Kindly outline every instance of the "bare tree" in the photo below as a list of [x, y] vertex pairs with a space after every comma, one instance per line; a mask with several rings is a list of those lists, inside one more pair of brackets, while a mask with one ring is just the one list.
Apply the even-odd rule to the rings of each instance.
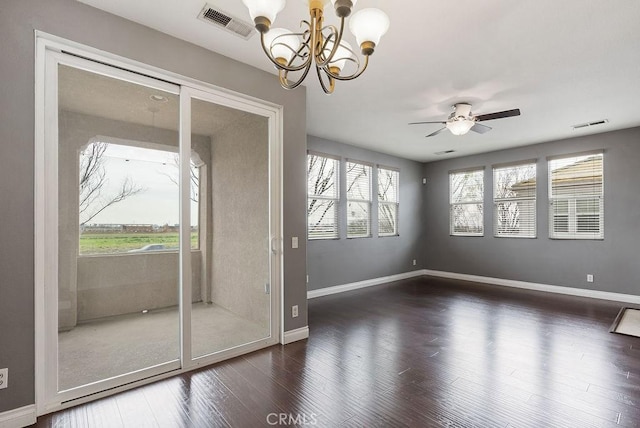
[[104, 165], [104, 156], [108, 146], [108, 143], [98, 141], [90, 144], [87, 147], [81, 154], [80, 159], [79, 176], [79, 203], [80, 225], [84, 225], [94, 218], [109, 207], [145, 190], [135, 184], [129, 177], [125, 178], [119, 187], [119, 189], [115, 194], [103, 195], [104, 187], [108, 182]]
[[[190, 164], [190, 198], [192, 202], [198, 203], [199, 199], [199, 189], [200, 169], [196, 166], [193, 160]], [[175, 155], [173, 165], [176, 169], [176, 175], [169, 174], [165, 172], [161, 172], [161, 174], [165, 175], [169, 180], [177, 186], [179, 186], [179, 166], [180, 164], [179, 155]]]
[[378, 218], [380, 232], [389, 233], [396, 233], [397, 231], [396, 221], [397, 215], [397, 197], [394, 193], [398, 191], [397, 186], [394, 179], [396, 172], [379, 168], [378, 171], [378, 180], [379, 220]]
[[348, 235], [353, 236], [364, 236], [369, 234], [370, 218], [370, 186], [367, 173], [371, 171], [371, 167], [361, 164], [353, 162], [347, 162], [347, 169], [346, 173], [347, 181], [347, 195], [349, 211], [347, 229]]
[[310, 231], [321, 229], [327, 215], [331, 212], [335, 212], [335, 199], [315, 198], [312, 196], [327, 196], [336, 195], [337, 173], [334, 160], [321, 156], [310, 155], [308, 158], [308, 166], [307, 175], [309, 179], [308, 189], [308, 193], [310, 197], [308, 203], [308, 218], [314, 223], [309, 225]]
[[533, 202], [532, 197], [535, 197], [535, 165], [524, 165], [496, 170], [494, 176], [494, 188], [496, 224], [499, 233], [508, 234], [520, 234], [521, 228], [532, 224], [533, 220], [532, 216], [535, 210], [535, 206], [532, 206]]
[[451, 177], [452, 213], [452, 221], [453, 227], [456, 232], [462, 232], [477, 233], [483, 231], [483, 205], [482, 201], [483, 195], [483, 175], [472, 171], [454, 174]]

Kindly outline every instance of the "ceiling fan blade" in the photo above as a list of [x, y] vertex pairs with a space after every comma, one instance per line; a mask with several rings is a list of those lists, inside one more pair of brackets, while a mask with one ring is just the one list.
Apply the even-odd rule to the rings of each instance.
[[422, 124], [446, 124], [446, 122], [444, 121], [426, 121], [422, 122], [417, 122], [409, 123], [409, 125]]
[[475, 116], [476, 121], [483, 121], [492, 120], [510, 117], [517, 116], [521, 114], [519, 109], [512, 109], [512, 110], [480, 115]]
[[493, 128], [477, 123], [469, 130], [476, 132], [477, 133], [483, 134], [491, 130]]
[[447, 129], [448, 128], [444, 127], [426, 136], [427, 137], [431, 137], [436, 135]]

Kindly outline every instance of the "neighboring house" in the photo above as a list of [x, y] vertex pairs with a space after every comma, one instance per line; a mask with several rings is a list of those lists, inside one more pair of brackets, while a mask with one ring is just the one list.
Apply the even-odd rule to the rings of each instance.
[[[577, 161], [567, 164], [563, 164], [562, 160], [551, 160], [549, 165], [551, 182], [549, 189], [549, 203], [550, 236], [556, 238], [563, 238], [577, 237], [583, 234], [587, 234], [592, 238], [594, 234], [601, 238], [603, 222], [603, 159], [602, 154], [579, 157]], [[510, 189], [516, 196], [529, 194], [536, 189], [536, 178], [515, 183]]]

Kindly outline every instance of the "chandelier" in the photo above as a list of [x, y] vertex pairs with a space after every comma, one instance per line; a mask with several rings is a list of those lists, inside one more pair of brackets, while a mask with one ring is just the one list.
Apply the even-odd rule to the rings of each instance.
[[[305, 0], [309, 7], [310, 21], [301, 21], [302, 31], [297, 33], [281, 28], [270, 28], [278, 13], [284, 9], [287, 0], [242, 0], [247, 7], [256, 29], [261, 34], [261, 44], [265, 53], [278, 70], [280, 83], [284, 89], [293, 89], [300, 86], [314, 64], [323, 91], [328, 94], [333, 92], [336, 80], [347, 81], [359, 77], [367, 68], [370, 56], [389, 27], [389, 18], [383, 11], [373, 8], [363, 9], [353, 14], [349, 21], [349, 27], [356, 39], [364, 58], [362, 62], [349, 44], [343, 38], [345, 19], [350, 16], [357, 0], [331, 0], [340, 23], [338, 27], [331, 25], [323, 26], [323, 12], [328, 0]], [[289, 80], [290, 73], [298, 73], [297, 79]]]

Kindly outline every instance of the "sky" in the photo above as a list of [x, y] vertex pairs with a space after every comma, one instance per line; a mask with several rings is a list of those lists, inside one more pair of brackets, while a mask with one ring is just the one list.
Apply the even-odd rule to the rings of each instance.
[[[109, 207], [92, 219], [89, 224], [99, 223], [134, 224], [141, 224], [174, 225], [179, 223], [179, 195], [177, 182], [178, 172], [176, 161], [177, 153], [115, 144], [109, 144], [105, 152], [104, 168], [106, 172], [107, 182], [102, 190], [102, 196], [107, 197], [117, 194], [124, 180], [128, 177], [137, 187], [142, 187], [142, 191], [124, 200]], [[191, 211], [192, 226], [197, 224], [197, 211], [196, 204], [192, 202]]]

